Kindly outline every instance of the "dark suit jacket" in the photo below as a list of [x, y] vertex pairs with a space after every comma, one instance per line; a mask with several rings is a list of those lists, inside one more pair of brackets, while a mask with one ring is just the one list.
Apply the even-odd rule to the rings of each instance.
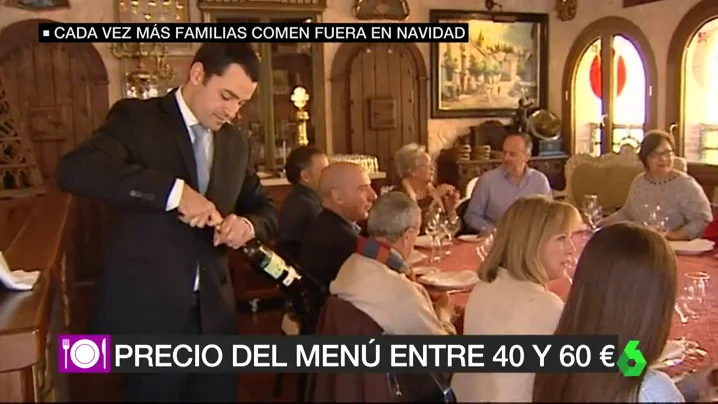
[[[90, 324], [90, 331], [97, 333], [183, 333], [186, 329], [191, 307], [195, 300], [193, 289], [197, 264], [200, 264], [200, 292], [203, 333], [236, 333], [234, 296], [228, 265], [228, 248], [224, 246], [214, 247], [212, 243], [213, 229], [194, 229], [179, 220], [177, 210], [166, 211], [166, 201], [176, 178], [181, 178], [194, 189], [198, 189], [196, 167], [191, 140], [172, 91], [165, 97], [146, 100], [125, 99], [119, 101], [111, 108], [107, 120], [90, 139], [63, 157], [59, 165], [59, 185], [63, 190], [105, 202], [116, 208], [118, 215], [112, 234]], [[210, 182], [206, 196], [212, 201], [223, 216], [232, 213], [247, 217], [253, 223], [257, 238], [266, 241], [274, 235], [277, 225], [277, 213], [271, 200], [251, 166], [248, 139], [234, 127], [226, 125], [214, 133], [214, 156]]]
[[[340, 267], [349, 256], [357, 250], [358, 233], [352, 224], [334, 212], [325, 208], [314, 220], [306, 233], [300, 255], [299, 265], [303, 271], [313, 277], [324, 287], [328, 290], [329, 283], [334, 280]], [[320, 299], [320, 306], [324, 300]]]
[[292, 185], [290, 193], [284, 201], [281, 208], [279, 216], [279, 223], [277, 241], [277, 248], [280, 253], [297, 263], [299, 262], [299, 257], [304, 238], [311, 223], [314, 219], [323, 210], [320, 198], [315, 191], [306, 186], [300, 184]]
[[[305, 393], [310, 403], [347, 402], [382, 402], [386, 403], [399, 401], [391, 394], [386, 373], [377, 373], [324, 373], [310, 374], [310, 381]], [[321, 335], [342, 336], [354, 336], [377, 337], [382, 335], [384, 331], [372, 318], [349, 302], [341, 299], [335, 295], [330, 295], [327, 300], [322, 310], [317, 326], [317, 334]]]

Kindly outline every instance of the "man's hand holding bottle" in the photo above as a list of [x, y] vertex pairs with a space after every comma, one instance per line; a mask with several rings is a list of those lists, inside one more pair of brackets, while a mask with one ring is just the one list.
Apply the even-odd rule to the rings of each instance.
[[215, 246], [222, 244], [234, 249], [238, 249], [255, 237], [254, 228], [250, 221], [246, 218], [231, 214], [224, 218], [222, 216], [216, 208], [215, 204], [209, 200], [203, 195], [185, 184], [181, 196], [178, 208], [180, 215], [180, 220], [193, 227], [202, 228], [209, 226], [214, 227], [215, 230], [213, 242]]
[[214, 243], [215, 247], [221, 244], [224, 244], [233, 249], [238, 249], [255, 237], [253, 226], [249, 220], [243, 217], [240, 217], [234, 214], [230, 214], [223, 219], [221, 223], [215, 226]]

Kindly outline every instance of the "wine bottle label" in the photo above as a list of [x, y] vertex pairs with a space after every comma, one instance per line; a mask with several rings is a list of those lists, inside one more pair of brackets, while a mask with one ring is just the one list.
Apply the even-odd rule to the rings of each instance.
[[264, 250], [267, 254], [269, 259], [265, 263], [263, 270], [275, 279], [279, 279], [286, 270], [287, 266], [283, 259], [279, 256], [269, 251]]
[[298, 275], [294, 269], [290, 267], [288, 267], [288, 271], [287, 275], [283, 281], [281, 282], [287, 287], [291, 285], [298, 277]]

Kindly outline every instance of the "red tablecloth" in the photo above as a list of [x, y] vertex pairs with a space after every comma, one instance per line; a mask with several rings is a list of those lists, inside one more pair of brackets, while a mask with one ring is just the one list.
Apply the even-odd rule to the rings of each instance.
[[[678, 316], [674, 314], [672, 330], [670, 338], [678, 338], [682, 336], [698, 342], [701, 348], [708, 352], [707, 356], [697, 359], [688, 358], [680, 364], [665, 370], [672, 375], [698, 368], [703, 364], [714, 363], [718, 357], [718, 285], [718, 260], [715, 256], [716, 251], [698, 256], [678, 256], [678, 293], [682, 290], [685, 280], [685, 274], [689, 272], [702, 271], [708, 273], [711, 278], [707, 284], [707, 299], [704, 303], [698, 319], [689, 321], [686, 325], [681, 324]], [[478, 244], [459, 241], [450, 247], [451, 254], [444, 257], [440, 262], [431, 264], [443, 270], [453, 270], [478, 269], [480, 262], [476, 249]], [[458, 316], [456, 325], [459, 329], [463, 328], [463, 311], [470, 292], [452, 293], [451, 298], [457, 309]], [[571, 282], [567, 279], [552, 282], [548, 287], [563, 299], [567, 296]], [[579, 249], [586, 240], [578, 240]]]

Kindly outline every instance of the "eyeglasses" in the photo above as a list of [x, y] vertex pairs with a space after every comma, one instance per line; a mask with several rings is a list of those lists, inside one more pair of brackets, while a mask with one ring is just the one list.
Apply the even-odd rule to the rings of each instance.
[[652, 152], [649, 156], [652, 158], [656, 159], [661, 158], [670, 158], [674, 157], [674, 151], [672, 150], [666, 150], [664, 151], [656, 151]]

